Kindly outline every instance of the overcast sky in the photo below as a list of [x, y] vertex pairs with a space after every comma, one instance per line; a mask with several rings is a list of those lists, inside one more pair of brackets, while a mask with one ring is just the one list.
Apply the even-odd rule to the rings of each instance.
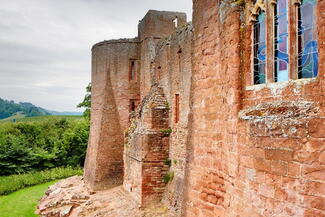
[[0, 0], [0, 97], [18, 102], [29, 102], [47, 109], [59, 111], [76, 111], [76, 104], [82, 101], [85, 91], [85, 87], [90, 81], [90, 50], [92, 45], [100, 41], [109, 39], [135, 37], [137, 33], [137, 24], [149, 9], [179, 11], [186, 12], [191, 20], [192, 0]]

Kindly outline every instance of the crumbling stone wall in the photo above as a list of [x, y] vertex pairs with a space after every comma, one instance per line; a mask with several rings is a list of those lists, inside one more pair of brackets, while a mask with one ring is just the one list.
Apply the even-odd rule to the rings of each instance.
[[[186, 25], [186, 13], [162, 11], [149, 10], [145, 16], [140, 22], [138, 26], [138, 36], [141, 43], [141, 75], [140, 79], [141, 97], [142, 100], [150, 91], [151, 86], [153, 82], [153, 78], [151, 73], [154, 59], [156, 55], [156, 46], [159, 41], [169, 36], [175, 32], [177, 28]], [[175, 26], [175, 21], [177, 18], [177, 26]]]
[[319, 51], [319, 74], [316, 78], [258, 85], [251, 85], [252, 48], [251, 25], [247, 23], [248, 8], [249, 2], [241, 1], [222, 1], [194, 0], [193, 27], [193, 77], [192, 81], [189, 150], [189, 163], [187, 168], [186, 203], [184, 216], [241, 216], [245, 217], [258, 216], [293, 216], [298, 217], [325, 216], [324, 155], [325, 134], [324, 103], [324, 81], [325, 63], [324, 30], [325, 18], [323, 14], [325, 1], [318, 1], [317, 24]]
[[[155, 82], [159, 83], [163, 90], [170, 108], [170, 117], [169, 124], [171, 128], [170, 146], [169, 151], [170, 170], [173, 174], [173, 179], [168, 183], [164, 197], [164, 201], [168, 206], [172, 214], [176, 216], [180, 214], [182, 208], [186, 161], [186, 154], [188, 131], [188, 116], [190, 111], [189, 102], [191, 83], [191, 77], [192, 73], [191, 68], [191, 57], [192, 25], [188, 24], [179, 29], [173, 34], [164, 40], [161, 40], [156, 47], [156, 56], [153, 63], [152, 77], [154, 78]], [[179, 110], [176, 112], [176, 103], [178, 103]], [[179, 102], [176, 102], [176, 93], [178, 98]], [[176, 118], [178, 118], [177, 124], [176, 122]]]
[[[178, 29], [175, 33], [168, 37], [159, 41], [154, 48], [155, 55], [152, 60], [150, 69], [151, 85], [151, 93], [145, 97], [140, 107], [135, 116], [139, 116], [138, 112], [141, 112], [141, 118], [132, 119], [128, 134], [124, 158], [125, 166], [124, 185], [125, 189], [131, 192], [139, 203], [143, 205], [146, 203], [145, 194], [142, 190], [141, 186], [150, 186], [149, 180], [145, 180], [145, 176], [143, 166], [146, 161], [143, 157], [143, 151], [150, 141], [155, 141], [158, 145], [165, 144], [162, 140], [161, 135], [156, 138], [151, 135], [149, 139], [142, 138], [146, 135], [143, 130], [144, 123], [151, 122], [151, 119], [145, 119], [148, 115], [146, 105], [153, 102], [147, 102], [153, 93], [155, 85], [158, 83], [165, 98], [165, 105], [169, 117], [166, 129], [161, 129], [170, 135], [167, 152], [165, 153], [164, 160], [159, 162], [161, 164], [163, 161], [165, 165], [155, 181], [162, 186], [150, 194], [156, 195], [156, 198], [164, 198], [164, 203], [167, 204], [173, 216], [177, 216], [181, 214], [181, 210], [183, 198], [183, 193], [186, 158], [186, 147], [188, 123], [189, 105], [189, 97], [191, 82], [191, 52], [192, 26], [189, 24]], [[176, 116], [175, 105], [175, 95], [177, 94], [179, 98], [179, 119], [177, 123], [175, 121]], [[153, 169], [160, 167], [150, 165]], [[132, 132], [136, 126], [136, 132]], [[163, 179], [166, 182], [167, 177], [167, 183], [163, 183]], [[152, 170], [151, 174], [156, 174]], [[157, 159], [159, 157], [154, 155]]]
[[164, 182], [164, 178], [167, 174], [169, 167], [166, 162], [168, 158], [169, 148], [169, 110], [168, 105], [161, 88], [156, 87], [151, 90], [149, 95], [145, 98], [138, 109], [133, 115], [130, 127], [125, 133], [125, 146], [124, 155], [125, 169], [124, 182], [123, 182], [125, 190], [129, 191], [138, 203], [142, 206], [144, 206], [153, 201], [161, 199], [166, 183]]

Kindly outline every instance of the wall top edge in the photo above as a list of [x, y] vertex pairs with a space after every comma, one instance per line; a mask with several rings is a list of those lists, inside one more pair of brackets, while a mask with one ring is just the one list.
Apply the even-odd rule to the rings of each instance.
[[98, 47], [104, 45], [110, 44], [127, 43], [140, 43], [139, 39], [137, 37], [135, 38], [125, 38], [119, 39], [105, 40], [97, 43], [92, 46], [92, 50], [93, 49], [96, 47]]

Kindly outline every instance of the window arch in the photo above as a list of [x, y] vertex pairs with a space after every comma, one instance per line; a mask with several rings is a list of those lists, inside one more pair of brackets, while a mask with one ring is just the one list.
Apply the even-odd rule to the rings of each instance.
[[262, 84], [266, 82], [266, 21], [265, 11], [260, 10], [254, 23], [254, 84]]
[[316, 8], [317, 0], [301, 0], [301, 4], [298, 7], [298, 78], [310, 78], [318, 76], [318, 45], [317, 41], [316, 20]]

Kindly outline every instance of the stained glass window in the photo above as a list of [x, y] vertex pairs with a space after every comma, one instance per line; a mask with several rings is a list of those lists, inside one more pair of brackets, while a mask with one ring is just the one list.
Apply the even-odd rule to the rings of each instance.
[[257, 17], [257, 21], [254, 24], [254, 84], [261, 84], [266, 82], [266, 78], [265, 74], [266, 70], [266, 38], [265, 36], [266, 32], [265, 17], [265, 13], [261, 11]]
[[275, 26], [274, 31], [274, 41], [275, 39], [274, 48], [274, 55], [275, 61], [274, 59], [275, 64], [274, 79], [275, 82], [286, 81], [288, 81], [289, 77], [288, 69], [289, 64], [288, 47], [288, 1], [286, 0], [278, 0], [276, 5], [274, 9], [274, 22]]
[[302, 2], [298, 9], [298, 78], [307, 78], [316, 77], [318, 74], [318, 47], [316, 33], [315, 17], [316, 11], [316, 7], [317, 0], [302, 0]]

